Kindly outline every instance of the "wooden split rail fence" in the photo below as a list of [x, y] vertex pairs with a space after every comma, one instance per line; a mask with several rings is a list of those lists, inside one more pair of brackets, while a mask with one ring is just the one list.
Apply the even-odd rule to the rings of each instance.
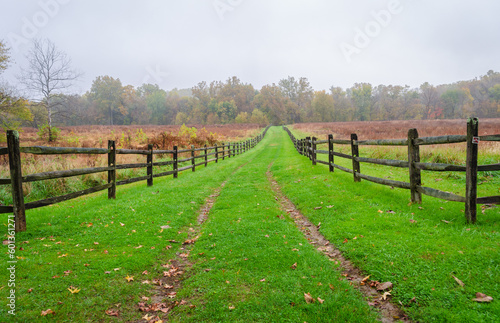
[[[176, 179], [179, 172], [191, 169], [194, 173], [197, 167], [206, 166], [211, 162], [216, 162], [241, 154], [256, 146], [264, 137], [269, 127], [267, 127], [263, 132], [254, 138], [242, 142], [228, 143], [211, 147], [204, 146], [200, 148], [180, 149], [175, 145], [172, 150], [154, 150], [152, 144], [148, 145], [148, 150], [116, 149], [115, 141], [108, 141], [108, 148], [81, 148], [36, 146], [32, 147], [20, 147], [18, 131], [7, 130], [7, 148], [0, 148], [0, 155], [9, 155], [10, 178], [0, 179], [0, 185], [10, 185], [12, 190], [13, 206], [0, 205], [0, 213], [13, 213], [15, 224], [15, 232], [26, 231], [26, 222], [25, 211], [61, 202], [107, 189], [109, 199], [116, 199], [116, 186], [142, 181], [147, 181], [147, 186], [152, 186], [154, 178], [171, 175]], [[104, 172], [108, 173], [108, 183], [64, 195], [31, 202], [25, 204], [23, 193], [23, 183], [77, 176]], [[66, 155], [70, 154], [103, 155], [108, 155], [108, 167], [101, 167], [55, 171], [32, 174], [23, 176], [21, 169], [21, 153], [40, 155]], [[116, 180], [117, 170], [132, 169], [139, 169], [146, 168], [148, 175], [119, 181]], [[117, 156], [122, 154], [146, 155], [146, 163], [125, 164], [117, 165]], [[153, 173], [154, 166], [167, 166], [172, 164], [172, 170], [159, 173]], [[153, 156], [171, 154], [172, 160], [155, 162]], [[180, 163], [190, 163], [186, 166], [178, 167]]]
[[[467, 222], [476, 223], [477, 204], [500, 204], [500, 196], [477, 197], [477, 171], [500, 171], [500, 164], [478, 165], [478, 147], [480, 141], [500, 141], [500, 134], [483, 136], [478, 136], [478, 127], [479, 123], [477, 118], [472, 118], [467, 121], [467, 135], [453, 135], [433, 137], [425, 137], [419, 138], [417, 129], [409, 129], [407, 139], [369, 140], [358, 140], [357, 134], [351, 134], [351, 138], [346, 140], [334, 139], [332, 134], [328, 135], [328, 140], [319, 140], [314, 137], [307, 137], [303, 139], [297, 139], [287, 127], [283, 127], [290, 137], [297, 151], [311, 160], [313, 165], [319, 163], [329, 165], [329, 171], [333, 172], [335, 168], [353, 174], [355, 182], [359, 182], [363, 179], [379, 184], [411, 190], [411, 203], [422, 203], [422, 194], [446, 200], [465, 203], [465, 216]], [[425, 145], [433, 145], [457, 143], [467, 142], [466, 161], [466, 166], [440, 163], [420, 163], [420, 156], [419, 147]], [[465, 197], [431, 188], [422, 186], [421, 181], [421, 170], [443, 172], [441, 171], [466, 172], [466, 192]], [[399, 160], [379, 159], [359, 157], [359, 148], [363, 145], [398, 146], [408, 146], [408, 161]], [[409, 182], [398, 181], [374, 177], [361, 173], [360, 163], [368, 163], [409, 169]], [[334, 163], [334, 156], [352, 160], [352, 169], [346, 168]], [[351, 155], [334, 151], [334, 144], [351, 145]], [[328, 162], [317, 159], [317, 154], [328, 154]], [[328, 150], [320, 150], [316, 148], [321, 144], [328, 144]]]

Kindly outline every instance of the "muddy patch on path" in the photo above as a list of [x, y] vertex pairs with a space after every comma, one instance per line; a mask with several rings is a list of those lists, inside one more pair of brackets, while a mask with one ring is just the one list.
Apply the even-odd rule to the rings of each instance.
[[355, 267], [351, 262], [343, 257], [342, 253], [323, 236], [319, 231], [320, 223], [316, 225], [310, 222], [281, 191], [270, 170], [272, 163], [271, 163], [266, 174], [276, 199], [281, 205], [282, 209], [286, 212], [295, 223], [298, 229], [302, 232], [309, 242], [332, 261], [340, 265], [342, 271], [342, 275], [356, 288], [361, 291], [366, 298], [369, 305], [377, 309], [381, 315], [381, 322], [388, 322], [409, 321], [407, 315], [396, 305], [391, 302], [390, 290], [392, 289], [392, 283], [388, 282], [381, 283], [376, 281], [369, 280], [369, 276], [363, 275], [360, 269]]

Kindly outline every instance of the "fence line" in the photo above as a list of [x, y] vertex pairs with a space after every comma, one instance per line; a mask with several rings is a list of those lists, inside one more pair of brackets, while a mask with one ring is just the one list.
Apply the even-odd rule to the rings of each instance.
[[[191, 169], [194, 173], [197, 167], [202, 166], [207, 167], [208, 163], [213, 162], [218, 163], [219, 159], [230, 158], [243, 153], [253, 148], [263, 139], [269, 128], [269, 125], [262, 133], [251, 139], [242, 142], [230, 143], [208, 147], [196, 148], [192, 145], [190, 149], [179, 150], [177, 145], [171, 150], [154, 150], [152, 144], [148, 145], [148, 150], [116, 149], [115, 141], [109, 140], [107, 149], [97, 148], [45, 147], [41, 146], [27, 147], [20, 147], [19, 140], [19, 132], [11, 130], [7, 131], [7, 148], [0, 148], [0, 155], [9, 155], [10, 178], [0, 179], [0, 185], [10, 185], [12, 190], [13, 206], [0, 206], [0, 213], [13, 213], [15, 222], [15, 232], [26, 231], [26, 222], [25, 211], [57, 203], [104, 190], [108, 189], [108, 199], [116, 199], [116, 187], [140, 181], [147, 181], [147, 186], [152, 186], [154, 178], [172, 175], [177, 178], [179, 172]], [[104, 172], [108, 172], [108, 180], [106, 184], [67, 194], [27, 203], [24, 202], [22, 184], [37, 181], [70, 177]], [[86, 154], [108, 155], [108, 167], [100, 167], [44, 172], [23, 176], [21, 168], [21, 153], [44, 155]], [[131, 169], [146, 168], [146, 176], [131, 178], [120, 181], [116, 180], [116, 170]], [[123, 164], [117, 165], [117, 156], [121, 154], [146, 155], [146, 163]], [[154, 162], [154, 155], [172, 154], [172, 161]], [[172, 171], [154, 174], [154, 166], [168, 166], [172, 164]], [[179, 159], [179, 154], [189, 154], [187, 158]], [[192, 162], [187, 166], [179, 167], [179, 163]], [[201, 162], [197, 163], [196, 160], [202, 158]], [[215, 157], [208, 160], [209, 156]]]
[[[422, 194], [446, 200], [465, 203], [465, 212], [466, 222], [476, 223], [476, 204], [500, 204], [500, 196], [477, 197], [477, 171], [500, 171], [500, 164], [478, 165], [478, 146], [480, 141], [500, 141], [500, 134], [484, 136], [478, 136], [478, 129], [479, 123], [477, 118], [470, 118], [467, 122], [467, 135], [453, 135], [433, 137], [425, 137], [419, 138], [417, 129], [409, 129], [407, 139], [358, 140], [356, 133], [351, 135], [351, 140], [333, 139], [333, 135], [328, 135], [328, 140], [318, 140], [314, 137], [308, 137], [301, 139], [297, 139], [286, 126], [282, 127], [289, 135], [297, 151], [311, 160], [313, 165], [319, 163], [328, 165], [330, 173], [336, 169], [353, 174], [354, 181], [358, 182], [364, 179], [378, 184], [401, 188], [410, 190], [412, 203], [422, 203]], [[440, 163], [421, 163], [419, 147], [423, 145], [432, 145], [456, 143], [467, 142], [467, 154], [465, 166]], [[421, 170], [430, 171], [443, 171], [466, 172], [466, 197], [431, 188], [422, 186], [421, 179]], [[359, 148], [362, 145], [395, 146], [408, 146], [408, 161], [384, 159], [378, 159], [359, 157]], [[409, 169], [409, 182], [396, 181], [371, 176], [361, 173], [360, 163], [368, 163]], [[334, 157], [346, 158], [352, 160], [352, 170], [334, 163]], [[351, 155], [340, 153], [334, 151], [334, 144], [351, 145]], [[317, 154], [328, 154], [328, 162], [317, 159]], [[328, 150], [318, 150], [316, 145], [328, 143]]]

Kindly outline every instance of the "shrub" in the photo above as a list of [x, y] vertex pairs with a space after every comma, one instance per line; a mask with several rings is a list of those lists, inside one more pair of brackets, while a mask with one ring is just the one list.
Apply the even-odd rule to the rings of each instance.
[[57, 140], [59, 136], [61, 131], [59, 128], [55, 127], [50, 127], [47, 125], [45, 125], [41, 127], [37, 133], [40, 139], [48, 142], [52, 142]]

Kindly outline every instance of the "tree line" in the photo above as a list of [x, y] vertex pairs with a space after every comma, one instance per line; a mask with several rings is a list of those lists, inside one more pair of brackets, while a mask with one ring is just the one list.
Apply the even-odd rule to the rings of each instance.
[[[144, 84], [138, 87], [123, 84], [119, 79], [106, 75], [97, 77], [85, 94], [68, 94], [64, 91], [79, 74], [70, 68], [70, 60], [49, 41], [35, 41], [33, 49], [28, 55], [29, 66], [22, 71], [21, 82], [34, 93], [32, 98], [17, 97], [5, 84], [0, 87], [0, 120], [3, 128], [10, 128], [21, 125], [39, 128], [47, 124], [51, 126], [88, 125], [203, 124], [249, 123], [270, 124], [287, 124], [305, 122], [366, 121], [387, 120], [465, 118], [471, 116], [486, 118], [500, 116], [500, 72], [489, 71], [484, 75], [471, 80], [435, 86], [425, 82], [418, 88], [396, 85], [382, 85], [374, 86], [368, 83], [357, 83], [346, 89], [332, 86], [329, 90], [314, 91], [307, 78], [289, 77], [258, 89], [234, 76], [224, 81], [201, 82], [189, 89], [167, 91], [154, 84]], [[54, 80], [45, 80], [46, 85], [34, 82], [39, 74], [51, 74], [44, 69], [43, 62], [48, 60], [43, 55], [54, 58], [51, 67], [58, 66]], [[0, 73], [7, 68], [8, 48], [0, 41]], [[46, 59], [39, 62], [40, 55]]]

